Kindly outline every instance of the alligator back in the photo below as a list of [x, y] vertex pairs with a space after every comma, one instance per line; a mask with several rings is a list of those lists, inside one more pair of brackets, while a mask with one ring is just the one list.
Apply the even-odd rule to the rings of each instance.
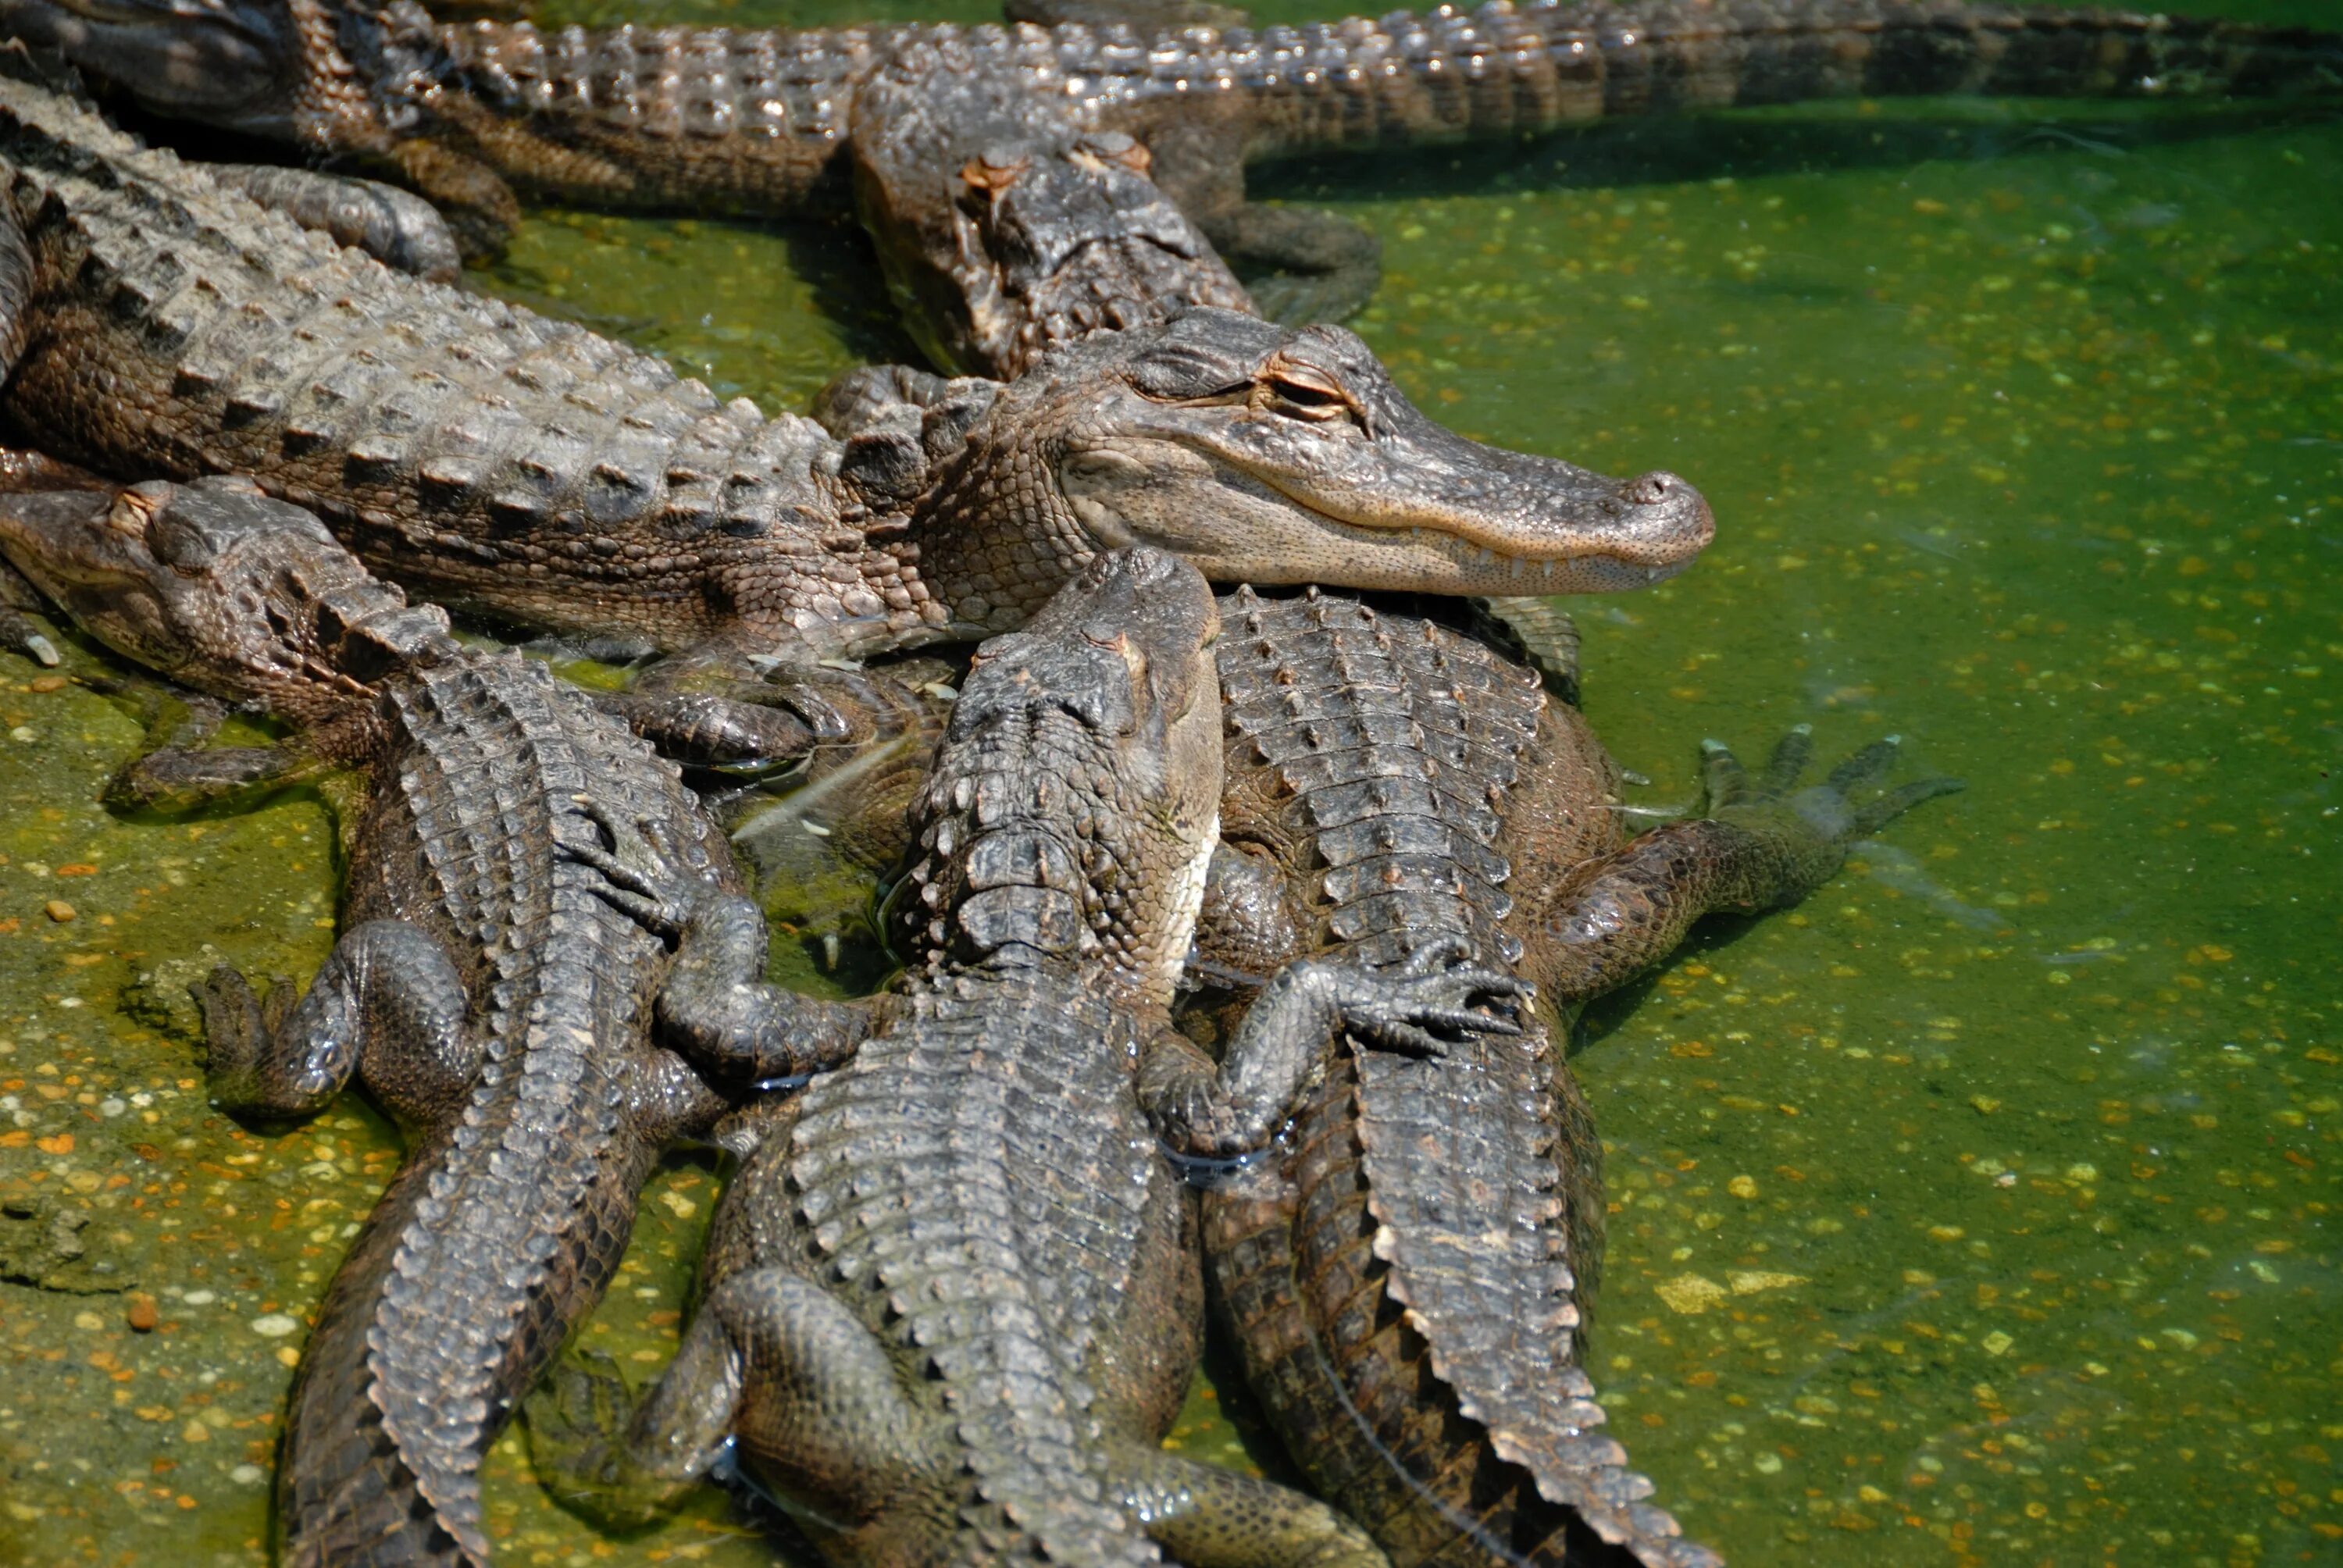
[[[542, 31], [526, 23], [445, 24], [410, 44], [437, 62], [417, 75], [432, 85], [431, 107], [517, 182], [589, 200], [784, 206], [844, 199], [840, 154], [854, 133], [859, 90], [890, 62], [925, 49], [967, 61], [967, 70], [1071, 105], [1091, 125], [1141, 132], [1161, 156], [1202, 125], [1233, 133], [1238, 150], [1262, 154], [1522, 133], [1611, 116], [1845, 96], [1972, 93], [2021, 95], [2260, 94], [2343, 85], [2343, 35], [2308, 29], [2050, 5], [1966, 5], [1959, 0], [1666, 0], [1587, 4], [1492, 2], [1289, 25], [1146, 31], [1126, 26], [876, 25], [794, 32], [682, 27]], [[1182, 171], [1182, 186], [1216, 171]]]
[[[722, 615], [786, 611], [780, 533], [807, 531], [806, 550], [822, 556], [802, 518], [827, 514], [812, 468], [831, 443], [810, 420], [766, 420], [744, 400], [726, 404], [653, 357], [528, 311], [404, 276], [221, 187], [200, 169], [115, 131], [84, 106], [29, 83], [0, 76], [0, 163], [34, 262], [23, 348], [4, 400], [11, 418], [99, 471], [139, 477], [237, 473], [317, 513], [377, 570], [437, 600], [556, 629], [630, 629], [662, 648], [696, 640]], [[839, 538], [829, 555], [857, 562], [856, 541]], [[845, 609], [888, 622], [876, 598]]]
[[1161, 1560], [1111, 1490], [1104, 1462], [1111, 1440], [1131, 1436], [1127, 1414], [1114, 1409], [1112, 1362], [1151, 1350], [1125, 1342], [1129, 1323], [1158, 1322], [1181, 1366], [1192, 1364], [1194, 1326], [1161, 1299], [1165, 1260], [1180, 1255], [1182, 1199], [1132, 1091], [1130, 1019], [1070, 980], [946, 979], [912, 993], [910, 1021], [861, 1045], [852, 1064], [808, 1085], [790, 1145], [789, 1174], [802, 1261], [888, 1345], [904, 1387], [932, 1405], [951, 1439], [953, 1543], [934, 1562], [1137, 1563]]
[[[1577, 1359], [1578, 1295], [1601, 1251], [1600, 1149], [1559, 1050], [1542, 1027], [1520, 1038], [1476, 1037], [1436, 1060], [1362, 1050], [1343, 1054], [1301, 1114], [1282, 1161], [1264, 1162], [1205, 1198], [1207, 1264], [1252, 1382], [1291, 1452], [1322, 1493], [1341, 1499], [1399, 1563], [1579, 1563], [1589, 1550], [1673, 1565], [1708, 1562], [1645, 1497], [1651, 1484], [1626, 1469]], [[1588, 857], [1616, 846], [1615, 769], [1573, 710], [1547, 702], [1535, 676], [1443, 627], [1317, 593], [1273, 601], [1242, 593], [1227, 602], [1218, 657], [1224, 689], [1229, 783], [1223, 836], [1268, 845], [1295, 887], [1305, 942], [1384, 962], [1444, 936], [1468, 936], [1484, 956], [1515, 961], [1503, 823], [1528, 800], [1566, 824], [1559, 840]]]
[[[662, 1092], [686, 1081], [679, 1060], [649, 1045], [652, 995], [668, 965], [664, 945], [592, 892], [594, 874], [555, 853], [555, 839], [591, 831], [574, 809], [588, 793], [613, 819], [657, 823], [700, 873], [730, 885], [729, 859], [675, 771], [539, 667], [510, 655], [463, 659], [390, 685], [383, 699], [394, 735], [354, 839], [345, 929], [390, 918], [416, 925], [456, 962], [484, 1057], [468, 1092], [410, 1126], [407, 1159], [328, 1290], [293, 1392], [278, 1482], [287, 1563], [299, 1564], [450, 1563], [485, 1560], [476, 1467], [510, 1410], [602, 1293], [630, 1232], [638, 1189], [666, 1135]], [[394, 1103], [408, 1101], [379, 1042], [398, 1025], [377, 1019], [367, 1081]]]

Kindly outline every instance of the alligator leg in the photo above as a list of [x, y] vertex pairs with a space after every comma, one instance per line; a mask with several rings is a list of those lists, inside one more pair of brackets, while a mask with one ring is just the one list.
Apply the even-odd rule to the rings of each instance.
[[1409, 1055], [1437, 1056], [1445, 1049], [1433, 1030], [1504, 1034], [1520, 1033], [1519, 1024], [1469, 1006], [1474, 997], [1523, 999], [1528, 989], [1514, 977], [1466, 965], [1468, 944], [1454, 939], [1425, 945], [1396, 969], [1379, 970], [1361, 964], [1311, 959], [1290, 963], [1263, 987], [1217, 1067], [1190, 1041], [1168, 1030], [1152, 1040], [1141, 1066], [1140, 1095], [1173, 1148], [1202, 1157], [1229, 1157], [1262, 1148], [1277, 1130], [1329, 1042], [1343, 1029], [1367, 1046]]
[[205, 748], [176, 744], [157, 748], [126, 764], [107, 782], [102, 799], [109, 809], [119, 811], [164, 810], [177, 813], [214, 803], [249, 789], [279, 788], [317, 780], [331, 768], [297, 746]]
[[567, 1505], [610, 1529], [649, 1524], [705, 1475], [743, 1422], [754, 1422], [757, 1451], [801, 1464], [811, 1491], [849, 1515], [870, 1513], [907, 1483], [908, 1457], [920, 1452], [917, 1421], [883, 1350], [865, 1326], [820, 1286], [783, 1268], [765, 1268], [729, 1278], [703, 1302], [673, 1362], [629, 1418], [625, 1385], [607, 1358], [580, 1356], [562, 1364], [524, 1406], [533, 1463], [545, 1484]]
[[1363, 1532], [1323, 1503], [1276, 1483], [1156, 1450], [1136, 1457], [1137, 1479], [1129, 1484], [1124, 1504], [1135, 1516], [1147, 1521], [1147, 1533], [1172, 1559], [1191, 1568], [1387, 1568], [1387, 1558]]
[[769, 933], [761, 912], [750, 900], [718, 890], [699, 877], [685, 873], [649, 829], [632, 830], [601, 819], [591, 804], [580, 808], [609, 831], [618, 850], [565, 840], [559, 852], [602, 873], [597, 894], [656, 934], [676, 941], [676, 956], [656, 1006], [663, 1034], [681, 1053], [716, 1074], [760, 1083], [820, 1071], [841, 1065], [882, 1020], [885, 998], [834, 1003], [763, 982]]
[[697, 766], [763, 769], [803, 759], [818, 748], [856, 749], [905, 731], [921, 699], [886, 675], [820, 664], [809, 658], [775, 659], [717, 641], [659, 661], [630, 691], [597, 694], [596, 703], [663, 753]]
[[1529, 916], [1543, 937], [1527, 944], [1535, 980], [1559, 1003], [1585, 1000], [1614, 988], [1674, 949], [1695, 920], [1713, 911], [1754, 912], [1795, 902], [1835, 874], [1851, 846], [1921, 801], [1962, 789], [1960, 780], [1932, 777], [1882, 792], [1859, 806], [1850, 798], [1879, 783], [1895, 764], [1898, 737], [1870, 743], [1844, 762], [1821, 784], [1790, 794], [1812, 750], [1809, 729], [1799, 725], [1779, 741], [1763, 778], [1754, 784], [1733, 751], [1714, 739], [1704, 743], [1704, 772], [1711, 815], [1655, 829], [1614, 853], [1576, 867]]
[[502, 251], [520, 220], [520, 206], [515, 192], [488, 165], [435, 141], [417, 139], [399, 143], [391, 150], [390, 158], [408, 182], [441, 214], [466, 259], [492, 256]]
[[1491, 597], [1468, 599], [1476, 624], [1473, 629], [1500, 651], [1536, 669], [1546, 690], [1556, 699], [1574, 707], [1580, 706], [1580, 668], [1581, 638], [1573, 616], [1554, 598], [1528, 597]]
[[277, 1120], [312, 1115], [343, 1090], [354, 1070], [363, 1070], [367, 1086], [395, 1116], [411, 1124], [442, 1114], [462, 1095], [478, 1064], [484, 1041], [468, 1028], [468, 1008], [461, 978], [447, 954], [419, 929], [402, 920], [368, 921], [342, 937], [297, 1005], [289, 982], [277, 980], [264, 1004], [240, 972], [225, 965], [191, 990], [203, 1013], [207, 1045], [206, 1077], [212, 1102], [233, 1114]]
[[430, 281], [454, 283], [460, 271], [463, 258], [447, 222], [427, 201], [408, 191], [369, 179], [277, 166], [215, 164], [204, 166], [213, 178], [305, 226], [328, 234], [337, 244], [363, 250], [388, 266]]

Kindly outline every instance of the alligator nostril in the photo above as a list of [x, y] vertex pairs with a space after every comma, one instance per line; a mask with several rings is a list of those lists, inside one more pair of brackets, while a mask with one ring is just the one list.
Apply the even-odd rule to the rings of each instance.
[[1665, 471], [1654, 471], [1642, 476], [1629, 482], [1625, 488], [1625, 498], [1630, 503], [1640, 506], [1658, 505], [1674, 498], [1684, 489], [1684, 482], [1679, 477]]

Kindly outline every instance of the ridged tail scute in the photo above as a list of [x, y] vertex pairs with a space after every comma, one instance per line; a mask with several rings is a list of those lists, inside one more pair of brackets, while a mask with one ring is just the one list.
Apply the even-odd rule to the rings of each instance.
[[281, 1473], [287, 1563], [303, 1568], [487, 1562], [478, 1467], [510, 1411], [598, 1298], [627, 1242], [638, 1187], [657, 1151], [624, 1121], [628, 1085], [641, 1065], [651, 983], [665, 961], [662, 945], [590, 891], [590, 874], [555, 855], [560, 817], [588, 789], [622, 817], [689, 811], [670, 770], [535, 664], [506, 656], [433, 668], [387, 698], [401, 737], [391, 808], [378, 779], [375, 819], [406, 818], [388, 846], [367, 845], [352, 863], [353, 906], [371, 896], [383, 855], [412, 857], [399, 879], [418, 878], [466, 981], [485, 1055], [459, 1107], [418, 1142], [331, 1287], [294, 1399]]
[[[1717, 1560], [1649, 1503], [1651, 1482], [1629, 1470], [1578, 1358], [1579, 1312], [1564, 1171], [1584, 1154], [1555, 1097], [1559, 1067], [1543, 1028], [1516, 1038], [1473, 1036], [1436, 1060], [1359, 1050], [1312, 1105], [1288, 1168], [1294, 1182], [1293, 1280], [1378, 1282], [1422, 1339], [1433, 1370], [1497, 1456], [1525, 1472], [1539, 1495], [1651, 1568], [1703, 1568]], [[1352, 955], [1385, 962], [1433, 938], [1459, 931], [1510, 964], [1521, 950], [1503, 931], [1509, 867], [1498, 846], [1506, 795], [1538, 738], [1544, 702], [1537, 678], [1447, 630], [1315, 592], [1275, 602], [1240, 593], [1219, 652], [1231, 730], [1272, 769], [1292, 800], [1291, 827], [1316, 845], [1325, 940]], [[1513, 1554], [1474, 1517], [1480, 1504], [1456, 1487], [1453, 1442], [1430, 1439], [1383, 1397], [1396, 1372], [1347, 1331], [1312, 1327], [1318, 1388], [1295, 1390], [1302, 1409], [1338, 1403], [1403, 1483], [1381, 1487], [1421, 1542], [1427, 1512], [1503, 1563]], [[1345, 1253], [1358, 1231], [1341, 1217], [1363, 1201], [1382, 1278]], [[1238, 1232], [1253, 1222], [1258, 1193], [1222, 1211]], [[1288, 1355], [1275, 1377], [1312, 1379], [1304, 1362]], [[1529, 1560], [1559, 1562], [1559, 1538]], [[1239, 1261], [1222, 1273], [1242, 1288], [1247, 1268]]]
[[1160, 1553], [1125, 1514], [1100, 1468], [1106, 1446], [1084, 1372], [1102, 1322], [1129, 1282], [1135, 1241], [1144, 1229], [1149, 1167], [1160, 1156], [1130, 1102], [1127, 1070], [1105, 1049], [1116, 1028], [1104, 1003], [1056, 988], [990, 981], [961, 997], [958, 981], [918, 997], [911, 1028], [866, 1045], [850, 1067], [813, 1081], [794, 1132], [789, 1181], [825, 1278], [938, 1389], [953, 1422], [964, 1474], [959, 1523], [985, 1561], [1098, 1565], [1160, 1563]]

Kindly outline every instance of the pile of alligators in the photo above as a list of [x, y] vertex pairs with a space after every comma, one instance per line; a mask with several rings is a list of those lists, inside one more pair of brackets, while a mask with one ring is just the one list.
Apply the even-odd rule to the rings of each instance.
[[[1600, 115], [1864, 92], [2323, 91], [2343, 82], [2343, 41], [2310, 31], [1919, 0], [1534, 5], [1255, 31], [1177, 0], [1150, 27], [1087, 4], [1007, 26], [538, 33], [524, 22], [438, 22], [414, 5], [0, 3], [0, 417], [26, 449], [0, 463], [0, 643], [54, 664], [43, 611], [186, 689], [192, 719], [108, 787], [122, 808], [176, 808], [330, 779], [347, 868], [340, 940], [306, 990], [221, 969], [197, 988], [214, 1101], [260, 1121], [309, 1115], [357, 1080], [406, 1130], [407, 1159], [320, 1302], [291, 1392], [277, 1475], [284, 1563], [484, 1564], [479, 1460], [522, 1408], [539, 1477], [583, 1513], [623, 1532], [716, 1472], [754, 1483], [839, 1563], [1706, 1564], [1606, 1432], [1581, 1350], [1604, 1239], [1598, 1144], [1561, 1049], [1577, 1009], [1663, 958], [1704, 914], [1789, 904], [1834, 875], [1850, 845], [1954, 781], [1888, 784], [1892, 739], [1800, 789], [1811, 739], [1794, 729], [1757, 778], [1709, 742], [1705, 814], [1626, 836], [1616, 768], [1575, 709], [1576, 635], [1543, 596], [1636, 588], [1689, 565], [1714, 531], [1707, 501], [1672, 473], [1622, 479], [1457, 437], [1416, 411], [1356, 336], [1253, 314], [1336, 315], [1374, 286], [1373, 239], [1323, 216], [1242, 201], [1244, 159], [1301, 148], [1511, 133]], [[649, 355], [447, 283], [510, 226], [515, 190], [567, 200], [860, 215], [918, 339], [942, 368], [852, 371], [800, 418], [719, 399]], [[693, 1137], [736, 1153], [678, 1361], [639, 1395], [567, 1342], [607, 1287], [660, 1151]], [[894, 982], [862, 1001], [821, 1001], [766, 982], [766, 902], [796, 866], [776, 840], [878, 881]], [[1211, 1321], [1311, 1494], [1163, 1451]], [[337, 173], [193, 163], [115, 129], [97, 95], [393, 175], [431, 199]], [[626, 690], [570, 687], [542, 659], [454, 638], [448, 610], [640, 665]], [[283, 722], [276, 747], [206, 744], [231, 706]], [[962, 667], [910, 650], [983, 640]]]

